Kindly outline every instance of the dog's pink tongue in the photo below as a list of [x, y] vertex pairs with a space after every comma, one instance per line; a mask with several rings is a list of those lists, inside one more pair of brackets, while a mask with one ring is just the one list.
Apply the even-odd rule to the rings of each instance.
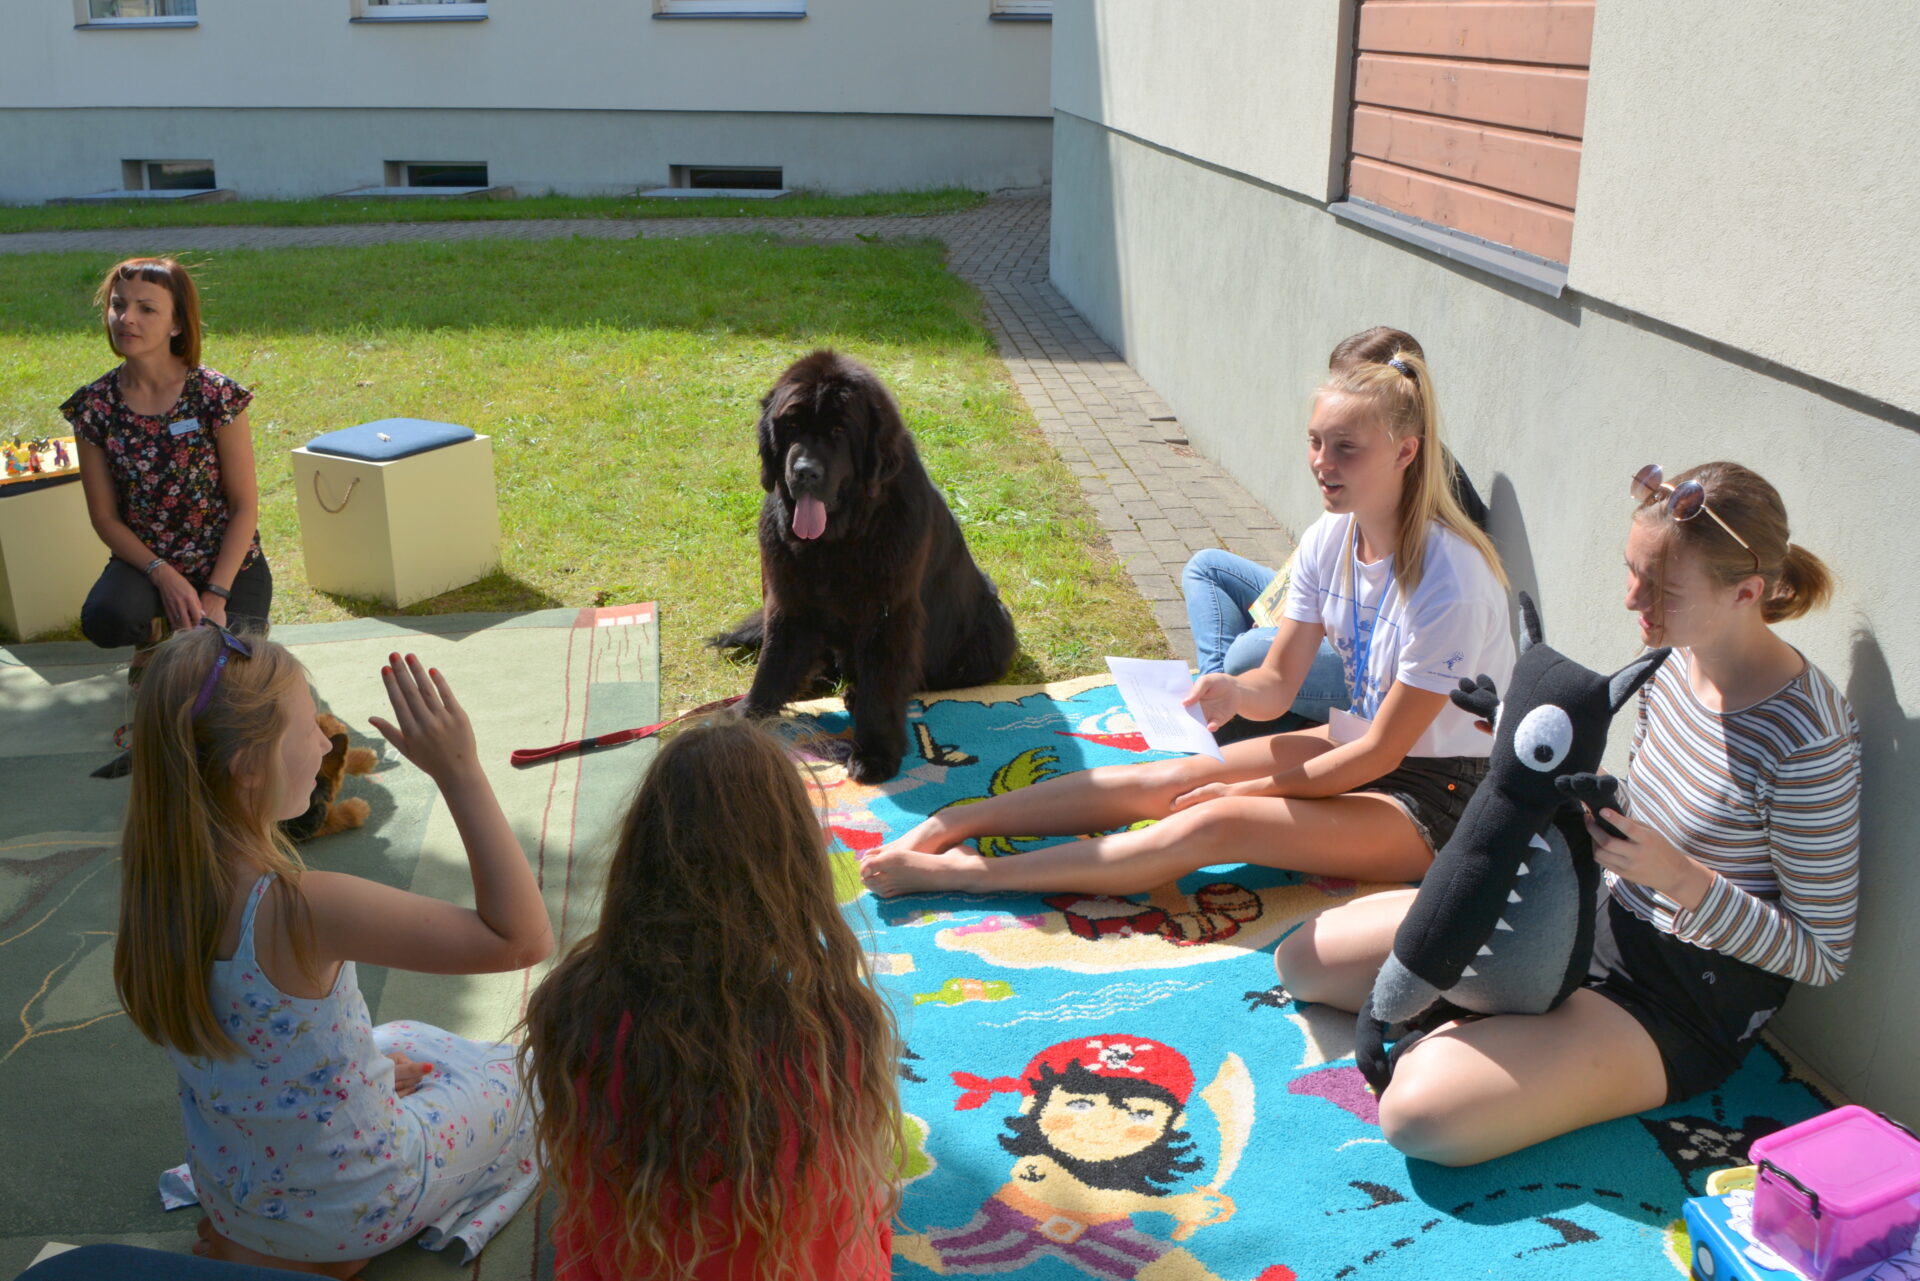
[[827, 522], [827, 514], [823, 503], [817, 497], [805, 496], [798, 499], [793, 507], [792, 530], [797, 537], [810, 540], [817, 538], [824, 532]]

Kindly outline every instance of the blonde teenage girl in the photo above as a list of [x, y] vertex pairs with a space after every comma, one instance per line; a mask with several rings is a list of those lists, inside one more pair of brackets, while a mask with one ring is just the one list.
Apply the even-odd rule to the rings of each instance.
[[[1486, 769], [1487, 741], [1447, 698], [1460, 679], [1485, 672], [1504, 683], [1514, 662], [1503, 576], [1493, 546], [1461, 511], [1450, 493], [1428, 369], [1416, 354], [1402, 349], [1380, 362], [1361, 361], [1334, 375], [1317, 394], [1308, 431], [1309, 461], [1327, 511], [1299, 541], [1281, 625], [1263, 666], [1238, 676], [1216, 673], [1200, 676], [1188, 698], [1215, 728], [1237, 714], [1251, 721], [1278, 718], [1292, 702], [1325, 636], [1341, 656], [1353, 706], [1328, 725], [1227, 745], [1224, 764], [1205, 756], [1087, 770], [936, 814], [865, 861], [862, 877], [880, 895], [939, 890], [1141, 893], [1203, 866], [1234, 861], [1365, 879], [1414, 880], [1424, 873]], [[983, 835], [1064, 835], [1121, 828], [1144, 819], [1160, 819], [1151, 826], [991, 860], [958, 847]]]

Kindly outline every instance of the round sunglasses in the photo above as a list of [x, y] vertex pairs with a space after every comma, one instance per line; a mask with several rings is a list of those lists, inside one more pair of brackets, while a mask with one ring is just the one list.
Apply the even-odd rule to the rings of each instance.
[[1696, 480], [1687, 480], [1674, 484], [1665, 484], [1663, 471], [1659, 464], [1650, 463], [1639, 469], [1632, 478], [1630, 491], [1633, 497], [1644, 505], [1664, 497], [1668, 514], [1676, 521], [1688, 521], [1704, 513], [1752, 557], [1755, 573], [1760, 573], [1760, 562], [1754, 549], [1716, 514], [1706, 502], [1704, 487]]

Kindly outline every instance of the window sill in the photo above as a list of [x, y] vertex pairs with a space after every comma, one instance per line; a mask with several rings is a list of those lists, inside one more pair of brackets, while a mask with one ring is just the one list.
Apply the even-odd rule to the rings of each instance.
[[473, 23], [486, 21], [488, 14], [474, 15], [403, 15], [357, 16], [349, 19], [349, 24], [383, 25], [401, 23]]
[[1052, 15], [1037, 14], [995, 13], [989, 15], [989, 20], [993, 22], [1026, 23], [1035, 23], [1050, 24], [1053, 20]]
[[1359, 200], [1344, 200], [1328, 205], [1328, 212], [1339, 220], [1377, 232], [1554, 298], [1560, 297], [1568, 282], [1567, 266]]
[[808, 15], [804, 12], [741, 10], [729, 12], [655, 12], [650, 16], [657, 20], [720, 20], [755, 19], [800, 20]]
[[132, 29], [193, 28], [199, 25], [197, 18], [156, 18], [152, 19], [128, 19], [75, 23], [75, 29], [82, 31], [106, 31]]

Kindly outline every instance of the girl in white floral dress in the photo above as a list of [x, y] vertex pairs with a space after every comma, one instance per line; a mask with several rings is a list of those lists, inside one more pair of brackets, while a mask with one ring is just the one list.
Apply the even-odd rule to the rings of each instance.
[[205, 624], [166, 641], [151, 664], [136, 705], [133, 783], [123, 841], [123, 886], [113, 971], [131, 1022], [168, 1051], [178, 1074], [189, 1161], [161, 1178], [168, 1204], [204, 1207], [196, 1254], [348, 1278], [369, 1258], [416, 1236], [430, 1249], [458, 1239], [470, 1257], [533, 1192], [532, 1123], [509, 1046], [474, 1042], [418, 1023], [372, 1025], [356, 979], [356, 961], [454, 975], [526, 968], [551, 952], [551, 931], [536, 880], [477, 762], [471, 726], [441, 675], [395, 653], [382, 673], [396, 716], [373, 724], [439, 786], [468, 851], [476, 906], [472, 910], [343, 874], [303, 870], [274, 824], [304, 810], [326, 742], [301, 668], [283, 647]]

